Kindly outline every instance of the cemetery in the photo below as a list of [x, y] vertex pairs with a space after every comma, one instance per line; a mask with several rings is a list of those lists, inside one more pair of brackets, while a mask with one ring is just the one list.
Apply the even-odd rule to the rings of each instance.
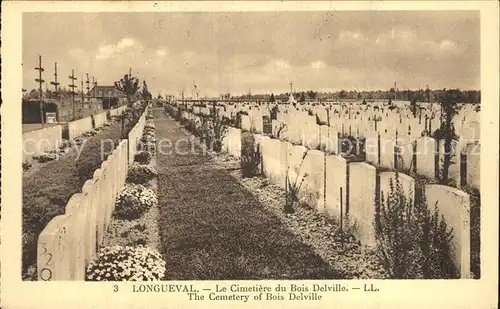
[[[156, 102], [156, 108], [151, 101], [134, 103], [135, 116], [124, 135], [115, 116], [84, 118], [68, 125], [71, 144], [57, 160], [46, 162], [23, 182], [23, 279], [28, 280], [142, 280], [252, 278], [322, 279], [329, 278], [479, 278], [480, 214], [479, 137], [478, 112], [464, 104], [453, 117], [454, 131], [451, 160], [444, 149], [450, 150], [450, 142], [435, 133], [443, 127], [439, 107], [429, 105], [415, 116], [401, 104], [395, 109], [382, 102], [372, 106], [351, 102], [335, 104], [285, 104], [246, 102]], [[170, 142], [188, 137], [192, 139], [176, 151], [186, 151], [187, 155], [164, 153], [161, 146], [165, 137]], [[55, 141], [41, 151], [49, 151], [63, 139], [61, 127], [50, 127], [45, 135]], [[243, 248], [261, 257], [250, 261], [241, 256]], [[409, 259], [424, 261], [410, 267], [402, 262]], [[276, 254], [257, 254], [275, 246]], [[143, 267], [132, 271], [126, 266], [138, 263]], [[50, 184], [44, 180], [44, 170], [51, 174]], [[106, 156], [98, 158], [104, 144]], [[409, 244], [417, 247], [407, 251]], [[296, 267], [287, 266], [292, 260]]]
[[[215, 134], [203, 129], [204, 123], [210, 120], [217, 124], [219, 118], [225, 119], [228, 126], [222, 142], [222, 151], [243, 162], [248, 154], [242, 154], [242, 147], [246, 142], [244, 136], [253, 135], [251, 140], [260, 153], [259, 165], [263, 176], [292, 195], [291, 199], [306, 205], [318, 213], [323, 213], [335, 222], [340, 222], [362, 245], [380, 247], [387, 246], [378, 237], [380, 226], [381, 207], [385, 205], [390, 211], [395, 198], [402, 205], [424, 204], [428, 220], [437, 221], [442, 217], [450, 232], [449, 248], [442, 251], [453, 262], [448, 271], [449, 276], [464, 278], [477, 278], [479, 274], [479, 211], [480, 207], [479, 186], [479, 115], [474, 106], [463, 104], [452, 119], [455, 133], [451, 155], [453, 164], [448, 164], [447, 179], [443, 178], [446, 153], [443, 146], [446, 141], [434, 135], [446, 115], [442, 115], [438, 104], [429, 104], [415, 116], [401, 102], [395, 110], [383, 102], [371, 107], [363, 104], [347, 103], [326, 106], [317, 104], [279, 104], [276, 116], [272, 121], [272, 132], [264, 132], [263, 119], [272, 119], [271, 110], [277, 106], [270, 103], [238, 102], [199, 105], [179, 102], [167, 108], [168, 112], [191, 132], [207, 142], [205, 135]], [[344, 150], [343, 144], [346, 140], [350, 143], [348, 151]], [[429, 240], [429, 246], [439, 246]]]

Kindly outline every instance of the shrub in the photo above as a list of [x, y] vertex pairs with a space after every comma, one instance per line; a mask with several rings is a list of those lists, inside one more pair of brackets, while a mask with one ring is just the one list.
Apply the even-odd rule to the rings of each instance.
[[222, 141], [225, 136], [226, 136], [227, 132], [227, 125], [228, 121], [227, 118], [222, 117], [217, 113], [215, 113], [212, 123], [213, 138], [212, 149], [216, 152], [220, 152], [222, 149]]
[[147, 131], [143, 133], [143, 136], [146, 136], [145, 140], [146, 139], [156, 140], [155, 137], [155, 132], [153, 131]]
[[139, 231], [143, 231], [147, 228], [146, 224], [142, 223], [139, 223], [133, 226], [134, 229]]
[[402, 279], [409, 278], [438, 278], [442, 279], [449, 278], [454, 278], [458, 277], [458, 272], [452, 260], [450, 246], [452, 238], [451, 231], [448, 227], [443, 216], [440, 216], [436, 205], [432, 215], [428, 208], [422, 186], [417, 186], [417, 198], [415, 202], [408, 198], [402, 188], [397, 171], [395, 180], [390, 180], [388, 197], [381, 196], [379, 202], [375, 199], [375, 228], [377, 240], [377, 250], [381, 263], [392, 278]]
[[286, 177], [285, 182], [286, 180], [285, 189], [286, 187], [285, 198], [286, 198], [285, 203], [284, 209], [285, 213], [294, 213], [295, 204], [299, 202], [299, 192], [302, 185], [304, 181], [308, 174], [306, 173], [299, 178], [301, 169], [306, 156], [307, 156], [308, 150], [306, 150], [303, 155], [300, 163], [298, 172], [294, 180], [290, 179], [289, 174], [289, 167], [286, 172]]
[[152, 154], [150, 152], [146, 151], [140, 151], [136, 153], [134, 157], [134, 161], [140, 164], [149, 164], [152, 158]]
[[141, 142], [137, 144], [137, 151], [146, 151], [150, 153], [151, 155], [155, 155], [156, 153], [156, 143], [148, 142]]
[[259, 168], [261, 161], [261, 156], [259, 147], [255, 148], [255, 143], [253, 135], [249, 134], [244, 136], [242, 140], [241, 153], [240, 161], [240, 165], [242, 173], [242, 177], [246, 178], [250, 178], [259, 175]]
[[86, 132], [82, 134], [82, 136], [87, 137], [91, 137], [97, 135], [97, 131], [93, 129], [91, 130]]
[[115, 214], [117, 218], [129, 220], [133, 220], [138, 218], [158, 202], [156, 195], [153, 190], [145, 187], [141, 185], [126, 185], [124, 189], [120, 193], [117, 197], [115, 204]]
[[156, 131], [155, 128], [149, 127], [145, 127], [143, 131], [143, 134], [149, 133], [153, 133], [153, 135]]
[[43, 153], [45, 154], [41, 154], [43, 155], [32, 157], [36, 160], [41, 163], [44, 163], [52, 161], [57, 159], [57, 155], [53, 153]]
[[137, 164], [133, 164], [128, 170], [127, 177], [127, 182], [137, 184], [145, 184], [152, 180], [153, 178], [157, 176], [157, 171], [153, 167], [146, 165]]
[[23, 161], [22, 168], [23, 166], [23, 171], [25, 171], [25, 172], [29, 170], [32, 166], [32, 164], [30, 162], [26, 161], [24, 163]]
[[86, 271], [86, 280], [91, 281], [147, 281], [162, 280], [164, 277], [166, 263], [159, 252], [151, 248], [141, 246], [133, 247], [114, 246], [101, 248], [96, 256], [88, 265]]
[[[93, 178], [94, 171], [100, 168], [101, 164], [113, 151], [116, 148], [120, 141], [118, 127], [113, 129], [110, 129], [100, 138], [91, 139], [87, 141], [76, 163], [76, 175], [82, 184], [87, 180]], [[102, 142], [104, 140], [107, 142]]]
[[147, 237], [146, 237], [144, 232], [134, 228], [130, 228], [129, 230], [124, 231], [120, 236], [127, 240], [126, 241], [127, 244], [135, 246], [142, 245], [146, 245], [147, 243]]

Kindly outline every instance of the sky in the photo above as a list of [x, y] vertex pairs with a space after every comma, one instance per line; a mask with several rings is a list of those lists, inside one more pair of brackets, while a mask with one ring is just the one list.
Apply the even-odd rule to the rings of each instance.
[[62, 86], [66, 88], [73, 68], [79, 85], [82, 74], [95, 77], [100, 85], [111, 85], [130, 70], [141, 80], [146, 80], [152, 94], [179, 94], [184, 90], [187, 96], [191, 96], [195, 82], [201, 95], [216, 96], [222, 93], [237, 95], [245, 93], [279, 93], [288, 91], [292, 81], [294, 90], [336, 91], [341, 90], [389, 90], [396, 81], [398, 90], [425, 88], [427, 84], [432, 89], [452, 88], [469, 89], [480, 89], [480, 20], [478, 11], [326, 11], [320, 12], [209, 12], [64, 13], [23, 13], [23, 88], [30, 89], [36, 88], [38, 54], [42, 55], [45, 81], [52, 81], [54, 62], [58, 63], [58, 78]]

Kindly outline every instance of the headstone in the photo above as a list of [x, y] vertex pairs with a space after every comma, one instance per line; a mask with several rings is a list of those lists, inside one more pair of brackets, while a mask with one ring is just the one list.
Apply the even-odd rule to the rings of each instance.
[[366, 161], [375, 165], [379, 165], [380, 163], [380, 158], [379, 141], [378, 132], [376, 131], [370, 131], [366, 133], [365, 142], [365, 147]]
[[339, 220], [341, 215], [341, 207], [342, 209], [342, 214], [346, 215], [346, 210], [347, 178], [347, 161], [339, 155], [327, 155], [325, 159], [326, 161], [326, 184], [325, 188], [326, 192], [326, 198], [325, 211], [327, 215], [334, 219]]
[[480, 171], [480, 160], [481, 144], [477, 143], [469, 143], [464, 148], [463, 152], [466, 158], [466, 171], [465, 175], [466, 179], [465, 178], [466, 183], [475, 188], [479, 190], [481, 186]]
[[435, 162], [436, 146], [436, 140], [430, 137], [424, 136], [417, 140], [416, 155], [417, 173], [421, 174], [431, 179], [435, 179], [436, 166]]
[[349, 190], [348, 213], [353, 231], [358, 240], [364, 245], [375, 245], [375, 232], [374, 228], [375, 208], [376, 173], [375, 167], [366, 163], [348, 163], [349, 175]]
[[302, 166], [301, 175], [305, 175], [303, 184], [301, 187], [300, 194], [304, 202], [311, 207], [321, 213], [324, 212], [324, 199], [325, 201], [324, 191], [325, 153], [318, 150], [309, 150], [306, 155]]
[[85, 279], [85, 248], [86, 250], [85, 241], [85, 228], [87, 216], [87, 212], [82, 203], [82, 193], [77, 193], [71, 197], [66, 206], [65, 213], [69, 215], [71, 220], [68, 226], [68, 242], [71, 253], [70, 267], [71, 279], [80, 281]]
[[93, 201], [93, 180], [87, 180], [82, 188], [82, 203], [85, 208], [87, 213], [85, 225], [85, 240], [86, 250], [85, 248], [86, 255], [85, 260], [87, 266], [96, 254], [96, 212]]
[[428, 207], [433, 214], [435, 204], [437, 207], [441, 217], [442, 214], [449, 228], [453, 229], [452, 233], [453, 237], [451, 247], [454, 261], [458, 268], [463, 279], [468, 279], [471, 277], [470, 272], [470, 244], [471, 240], [470, 227], [470, 198], [468, 194], [452, 187], [441, 185], [426, 185], [425, 188]]
[[72, 277], [70, 271], [71, 267], [70, 265], [71, 259], [68, 251], [67, 226], [68, 215], [60, 215], [53, 218], [47, 225], [38, 238], [37, 266], [38, 278], [41, 281], [48, 281], [67, 280]]

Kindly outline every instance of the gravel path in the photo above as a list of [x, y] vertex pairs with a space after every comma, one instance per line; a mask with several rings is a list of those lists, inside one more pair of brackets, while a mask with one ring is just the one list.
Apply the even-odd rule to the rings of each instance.
[[230, 169], [222, 169], [209, 156], [193, 153], [190, 149], [200, 152], [200, 148], [180, 128], [173, 120], [167, 118], [162, 110], [156, 109], [155, 114], [157, 140], [169, 139], [172, 145], [179, 141], [178, 148], [173, 154], [158, 154], [157, 165], [158, 170], [159, 230], [162, 250], [167, 263], [166, 270], [166, 279], [181, 280], [261, 279], [339, 279], [343, 276], [323, 259], [308, 245], [303, 242], [285, 227], [277, 216], [264, 207], [259, 200], [232, 176]]

